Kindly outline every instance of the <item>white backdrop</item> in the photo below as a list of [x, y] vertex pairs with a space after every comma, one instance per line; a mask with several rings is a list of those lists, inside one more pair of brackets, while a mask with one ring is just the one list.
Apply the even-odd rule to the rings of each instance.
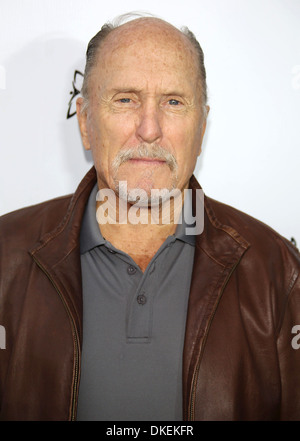
[[66, 118], [73, 88], [72, 83], [75, 70], [83, 72], [85, 52], [88, 41], [100, 28], [103, 23], [125, 12], [141, 10], [157, 15], [178, 27], [186, 25], [196, 34], [205, 53], [209, 93], [210, 116], [202, 154], [198, 162], [195, 174], [207, 195], [236, 207], [263, 221], [288, 238], [294, 237], [300, 244], [300, 204], [299, 200], [300, 178], [299, 168], [300, 160], [300, 0], [164, 0], [109, 0], [0, 0], [0, 144], [1, 148], [0, 177], [0, 214], [74, 191], [84, 174], [92, 165], [90, 156], [84, 152], [81, 142], [76, 117]]

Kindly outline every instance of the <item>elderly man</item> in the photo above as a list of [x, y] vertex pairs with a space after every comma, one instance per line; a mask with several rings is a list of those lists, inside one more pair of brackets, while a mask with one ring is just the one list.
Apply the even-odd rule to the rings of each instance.
[[[3, 216], [0, 221], [1, 239], [0, 323], [6, 331], [5, 349], [0, 350], [0, 407], [2, 420], [113, 420], [117, 421], [202, 420], [295, 420], [300, 418], [300, 353], [297, 342], [297, 331], [300, 324], [300, 255], [293, 245], [265, 225], [243, 213], [206, 197], [201, 212], [201, 190], [193, 174], [205, 130], [207, 112], [205, 71], [202, 50], [191, 32], [186, 29], [182, 31], [157, 18], [143, 17], [115, 26], [105, 25], [89, 44], [82, 97], [77, 100], [77, 114], [84, 147], [92, 151], [94, 166], [83, 179], [74, 195], [56, 199]], [[164, 222], [162, 210], [174, 189], [181, 202], [179, 212], [173, 198], [168, 222]], [[198, 222], [205, 226], [188, 235], [186, 216], [178, 216], [183, 210]], [[154, 190], [158, 190], [162, 196], [154, 205], [158, 210], [158, 220], [150, 222]], [[129, 213], [133, 207], [145, 215], [144, 222], [130, 222]], [[115, 202], [115, 214], [107, 219], [107, 212]], [[101, 216], [101, 208], [110, 199], [109, 203]]]

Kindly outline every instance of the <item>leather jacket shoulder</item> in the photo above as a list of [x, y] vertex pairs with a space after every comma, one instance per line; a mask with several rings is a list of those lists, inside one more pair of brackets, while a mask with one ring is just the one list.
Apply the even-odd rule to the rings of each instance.
[[204, 233], [198, 237], [189, 303], [184, 361], [184, 378], [189, 397], [185, 402], [189, 402], [185, 415], [187, 419], [214, 420], [298, 420], [300, 416], [299, 377], [296, 373], [300, 365], [300, 352], [292, 346], [293, 332], [300, 323], [300, 256], [298, 250], [287, 240], [263, 223], [225, 204], [206, 198], [205, 209]]

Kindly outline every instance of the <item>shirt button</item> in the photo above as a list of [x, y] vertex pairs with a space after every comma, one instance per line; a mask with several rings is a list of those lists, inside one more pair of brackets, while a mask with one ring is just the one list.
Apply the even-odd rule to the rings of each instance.
[[111, 254], [115, 254], [116, 252], [113, 250], [109, 248], [107, 248], [108, 250]]
[[145, 295], [139, 295], [138, 294], [137, 299], [138, 304], [143, 305], [146, 303], [147, 299]]
[[129, 267], [128, 265], [127, 271], [129, 275], [132, 275], [136, 273], [136, 268], [130, 265]]

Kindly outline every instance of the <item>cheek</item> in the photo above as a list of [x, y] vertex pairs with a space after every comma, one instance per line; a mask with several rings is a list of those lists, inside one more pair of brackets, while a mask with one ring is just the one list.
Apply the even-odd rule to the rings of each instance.
[[172, 136], [173, 140], [172, 144], [175, 149], [175, 154], [178, 164], [178, 175], [184, 176], [192, 174], [194, 170], [197, 161], [199, 150], [201, 143], [201, 139], [200, 134], [198, 137], [198, 130], [195, 130], [195, 127], [190, 127], [190, 128], [186, 125], [182, 130], [178, 130], [174, 131]]
[[135, 127], [134, 118], [127, 115], [112, 115], [105, 118], [101, 127], [101, 137], [103, 141], [109, 145], [111, 150], [115, 153], [124, 147], [128, 146], [132, 140], [134, 140], [135, 131]]
[[134, 131], [132, 128], [134, 124], [131, 119], [124, 117], [124, 115], [103, 115], [92, 122], [90, 129], [90, 136], [91, 148], [94, 161], [102, 170], [106, 170], [110, 173], [111, 164], [117, 154], [122, 148], [131, 147], [134, 145]]

